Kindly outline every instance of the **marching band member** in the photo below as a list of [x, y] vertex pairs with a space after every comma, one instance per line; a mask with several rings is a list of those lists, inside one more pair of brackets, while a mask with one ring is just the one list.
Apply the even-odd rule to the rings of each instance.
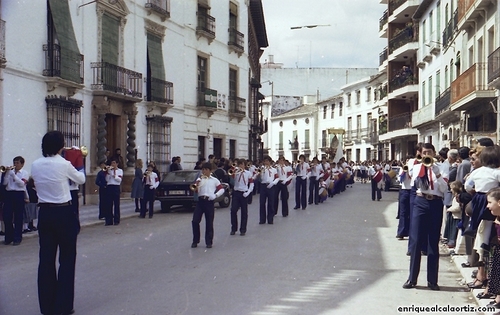
[[245, 169], [245, 164], [246, 162], [243, 158], [236, 161], [237, 166], [233, 172], [232, 176], [234, 179], [234, 189], [232, 194], [231, 215], [231, 230], [230, 235], [234, 235], [238, 229], [238, 220], [237, 213], [239, 208], [241, 208], [241, 216], [240, 235], [244, 236], [246, 234], [248, 217], [248, 196], [252, 193], [254, 186], [253, 177], [253, 173]]
[[101, 170], [97, 173], [95, 183], [99, 190], [99, 211], [98, 218], [101, 219], [105, 218], [106, 209], [110, 206], [108, 204], [109, 200], [107, 192], [107, 184], [106, 177], [107, 171], [105, 162], [103, 161], [100, 165]]
[[257, 168], [249, 158], [247, 161], [247, 165], [248, 169], [251, 173], [253, 177], [254, 187], [253, 191], [249, 195], [247, 198], [248, 200], [248, 204], [252, 204], [253, 195], [255, 195], [259, 189], [258, 185], [260, 185], [260, 182], [256, 180], [259, 174], [257, 172]]
[[306, 195], [307, 179], [310, 171], [309, 164], [305, 160], [305, 155], [301, 154], [299, 157], [299, 162], [296, 167], [296, 172], [297, 178], [296, 176], [295, 195], [295, 205], [294, 209], [299, 209], [302, 205], [302, 210], [306, 210]]
[[409, 158], [406, 162], [405, 166], [401, 167], [398, 174], [401, 187], [399, 191], [398, 212], [398, 216], [399, 220], [398, 225], [396, 238], [401, 240], [405, 237], [409, 236], [410, 209], [411, 182], [411, 177], [409, 174], [408, 162]]
[[3, 216], [5, 227], [5, 237], [4, 244], [7, 245], [13, 243], [13, 245], [18, 245], [22, 242], [23, 220], [24, 211], [25, 207], [26, 185], [29, 179], [29, 175], [28, 172], [22, 169], [25, 162], [24, 158], [20, 156], [16, 156], [13, 160], [14, 167], [6, 168], [6, 172], [2, 183], [5, 187], [6, 193]]
[[119, 225], [120, 221], [120, 186], [122, 181], [123, 175], [123, 170], [118, 167], [118, 163], [115, 158], [111, 158], [110, 163], [110, 167], [106, 175], [106, 180], [108, 184], [107, 188], [109, 195], [110, 201], [107, 208], [105, 216], [105, 225]]
[[[443, 177], [438, 166], [433, 162], [431, 166], [427, 166], [422, 163], [413, 167], [413, 176], [415, 176], [416, 196], [414, 202], [411, 219], [410, 234], [415, 241], [410, 249], [410, 264], [408, 280], [404, 283], [403, 288], [408, 289], [415, 288], [420, 269], [421, 255], [421, 248], [420, 244], [425, 241], [427, 242], [427, 285], [431, 290], [439, 290], [438, 281], [439, 259], [439, 246], [440, 233], [443, 217], [443, 196], [448, 187], [446, 181]], [[422, 147], [422, 156], [435, 157], [435, 151], [434, 146], [430, 143], [424, 143]]]
[[211, 163], [207, 162], [207, 163], [202, 164], [202, 175], [198, 178], [196, 182], [198, 197], [198, 201], [194, 210], [192, 222], [193, 240], [191, 248], [196, 248], [200, 240], [200, 224], [203, 214], [205, 215], [206, 230], [205, 231], [205, 242], [207, 248], [212, 248], [214, 232], [213, 222], [214, 220], [214, 200], [221, 196], [224, 192], [224, 189], [219, 180], [211, 175], [212, 167]]
[[381, 166], [374, 161], [373, 167], [369, 169], [369, 175], [371, 178], [371, 183], [372, 199], [374, 202], [376, 197], [378, 202], [382, 199], [381, 192], [383, 185], [384, 181], [383, 180], [384, 174]]
[[309, 194], [308, 203], [309, 205], [313, 203], [313, 200], [315, 205], [319, 204], [319, 179], [323, 172], [322, 167], [319, 163], [318, 158], [314, 157], [310, 166], [309, 189]]
[[[412, 158], [407, 162], [408, 168], [408, 174], [407, 174], [410, 178], [410, 188], [411, 186], [410, 195], [409, 218], [409, 231], [411, 231], [412, 214], [414, 201], [416, 197], [415, 177], [413, 171], [414, 167], [419, 164], [422, 156], [422, 149], [423, 143], [419, 142], [415, 147], [416, 154], [416, 158]], [[413, 245], [414, 241], [412, 238], [411, 234], [409, 234], [408, 239], [408, 243], [407, 256], [411, 255], [410, 254], [410, 250]], [[423, 242], [426, 244], [420, 244], [422, 252], [427, 252], [427, 242]]]
[[276, 184], [278, 183], [279, 179], [276, 169], [271, 167], [271, 159], [269, 156], [265, 156], [263, 160], [264, 165], [261, 169], [260, 175], [261, 181], [261, 188], [259, 202], [260, 200], [260, 217], [259, 224], [265, 224], [267, 219], [267, 224], [273, 224], [274, 215], [275, 215], [274, 203]]
[[279, 203], [279, 198], [281, 194], [282, 208], [282, 216], [287, 217], [289, 213], [288, 201], [289, 197], [288, 186], [291, 182], [293, 177], [293, 171], [291, 166], [285, 164], [285, 160], [284, 156], [280, 156], [278, 160], [278, 164], [276, 168], [278, 174], [279, 180], [276, 188], [276, 192], [274, 202], [275, 215], [278, 213]]
[[[151, 164], [149, 164], [146, 171], [143, 176], [144, 192], [144, 196], [142, 200], [142, 203], [140, 211], [140, 218], [145, 218], [146, 208], [150, 209], [148, 213], [150, 219], [153, 217], [154, 209], [155, 193], [156, 189], [159, 185], [159, 179], [157, 175], [153, 170], [154, 166]], [[149, 208], [148, 206], [149, 203]]]

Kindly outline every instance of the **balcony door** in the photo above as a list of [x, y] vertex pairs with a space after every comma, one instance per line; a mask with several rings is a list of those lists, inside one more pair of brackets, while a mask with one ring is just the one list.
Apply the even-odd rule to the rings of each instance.
[[221, 138], [214, 138], [213, 141], [213, 153], [217, 159], [218, 158], [224, 157], [222, 154], [223, 151], [222, 150], [223, 139]]
[[120, 135], [121, 127], [120, 123], [121, 121], [121, 117], [117, 115], [110, 114], [106, 114], [105, 120], [106, 122], [106, 133], [107, 131], [106, 138], [107, 142], [106, 146], [109, 151], [113, 156], [115, 149], [120, 148], [123, 156], [126, 152], [125, 148], [121, 148]]

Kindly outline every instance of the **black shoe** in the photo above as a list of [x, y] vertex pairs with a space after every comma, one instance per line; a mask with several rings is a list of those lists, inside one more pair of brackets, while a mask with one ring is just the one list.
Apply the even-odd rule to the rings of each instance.
[[24, 229], [22, 232], [22, 234], [25, 234], [31, 232], [31, 230], [29, 229]]
[[11, 241], [4, 241], [3, 244], [5, 245], [9, 245], [13, 242]]
[[140, 212], [140, 210], [141, 209], [137, 208], [136, 207], [135, 212]]
[[429, 282], [428, 283], [427, 287], [428, 286], [431, 290], [438, 291], [440, 290], [440, 288], [438, 284], [433, 284]]
[[286, 215], [283, 215], [283, 217], [288, 217], [287, 213]]
[[112, 224], [108, 223], [110, 224], [106, 223], [105, 222], [105, 226], [112, 226], [114, 224]]
[[307, 203], [310, 205], [313, 203], [311, 202]]
[[119, 222], [115, 222], [114, 225], [119, 225], [121, 223]]
[[244, 232], [240, 232], [240, 235], [243, 236], [247, 233]]
[[403, 285], [402, 287], [405, 289], [409, 289], [414, 288], [416, 287], [416, 283], [412, 282], [409, 280], [407, 280]]
[[19, 241], [14, 241], [13, 244], [13, 246], [17, 246], [21, 244], [21, 242]]
[[399, 235], [398, 235], [395, 237], [399, 240], [403, 240], [405, 238], [403, 236]]
[[153, 217], [153, 215], [151, 215], [150, 214], [149, 219], [152, 219]]
[[139, 218], [145, 218], [145, 215], [139, 215]]
[[307, 207], [302, 207], [302, 210], [305, 210], [306, 208]]
[[411, 252], [409, 250], [406, 254], [407, 256], [411, 256]]
[[490, 293], [486, 292], [482, 292], [478, 294], [475, 296], [479, 299], [489, 299], [495, 297], [495, 294]]
[[426, 256], [427, 256], [427, 252], [423, 251], [421, 251], [421, 255]]
[[273, 223], [274, 222], [269, 222], [267, 223], [272, 225]]
[[207, 243], [206, 248], [212, 248], [212, 244], [208, 244]]
[[0, 231], [0, 236], [4, 236], [6, 234], [2, 231]]
[[231, 235], [235, 235], [235, 231], [231, 231], [230, 234]]
[[191, 246], [191, 248], [196, 248], [197, 247], [197, 243], [192, 243]]
[[260, 225], [261, 223], [261, 225], [266, 223], [264, 222], [259, 222]]
[[[300, 207], [295, 207], [292, 209], [296, 210], [300, 209]], [[0, 235], [4, 235], [5, 234], [0, 234]], [[3, 233], [2, 231], [1, 233]]]

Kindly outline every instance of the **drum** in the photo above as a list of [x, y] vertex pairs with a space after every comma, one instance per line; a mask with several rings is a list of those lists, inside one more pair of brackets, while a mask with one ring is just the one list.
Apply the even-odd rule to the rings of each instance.
[[397, 175], [395, 170], [393, 170], [391, 169], [388, 173], [388, 175], [391, 179], [395, 177]]
[[377, 171], [377, 173], [373, 176], [373, 180], [378, 183], [379, 182], [381, 181], [383, 177], [383, 173], [381, 171]]
[[329, 184], [328, 189], [332, 190], [334, 187], [334, 181], [331, 181]]
[[320, 187], [319, 191], [319, 195], [322, 197], [326, 197], [327, 195], [327, 191], [325, 187]]

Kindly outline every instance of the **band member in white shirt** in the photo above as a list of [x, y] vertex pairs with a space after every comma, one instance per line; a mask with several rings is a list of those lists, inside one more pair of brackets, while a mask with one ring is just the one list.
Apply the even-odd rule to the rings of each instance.
[[144, 196], [142, 202], [140, 213], [140, 218], [145, 218], [146, 208], [150, 209], [148, 213], [149, 215], [149, 219], [153, 217], [155, 194], [156, 189], [159, 185], [159, 179], [157, 175], [153, 170], [153, 165], [149, 164], [146, 171], [143, 176], [144, 192]]
[[310, 166], [309, 189], [309, 193], [308, 204], [312, 204], [314, 202], [315, 205], [319, 204], [319, 178], [322, 174], [323, 170], [317, 158], [318, 157], [314, 157]]
[[245, 165], [246, 161], [243, 159], [236, 160], [236, 168], [234, 168], [232, 176], [234, 179], [234, 188], [232, 196], [231, 213], [231, 230], [230, 235], [234, 235], [238, 229], [238, 220], [237, 213], [239, 208], [241, 208], [241, 218], [240, 233], [242, 236], [246, 234], [248, 217], [248, 196], [252, 193], [254, 186], [253, 173], [245, 169]]
[[118, 167], [118, 163], [115, 158], [111, 158], [110, 163], [110, 168], [107, 173], [106, 178], [108, 184], [107, 188], [109, 195], [110, 201], [108, 204], [109, 206], [105, 216], [105, 225], [119, 225], [120, 221], [120, 186], [122, 181], [123, 175], [123, 170]]
[[279, 179], [276, 189], [276, 193], [275, 197], [274, 202], [275, 213], [278, 214], [279, 202], [279, 198], [281, 194], [282, 208], [282, 216], [287, 217], [289, 213], [288, 201], [289, 197], [288, 186], [292, 181], [293, 173], [291, 166], [285, 164], [285, 159], [283, 155], [278, 158], [278, 164], [276, 168]]
[[211, 175], [212, 167], [211, 163], [207, 162], [202, 165], [202, 173], [196, 182], [198, 197], [198, 201], [194, 210], [192, 222], [193, 240], [191, 248], [196, 248], [200, 241], [200, 224], [203, 214], [205, 215], [206, 230], [205, 233], [205, 242], [207, 248], [212, 248], [214, 232], [213, 222], [214, 220], [214, 200], [221, 196], [224, 192], [224, 189], [219, 180]]
[[299, 162], [296, 167], [296, 174], [295, 197], [295, 205], [294, 209], [298, 209], [302, 206], [302, 210], [305, 210], [307, 205], [307, 179], [310, 173], [310, 168], [309, 164], [305, 160], [305, 155], [301, 154], [299, 157]]
[[273, 221], [275, 213], [274, 202], [275, 192], [276, 186], [279, 180], [277, 172], [275, 168], [271, 167], [271, 159], [269, 156], [265, 156], [263, 160], [263, 166], [260, 170], [261, 185], [261, 189], [259, 198], [260, 208], [260, 215], [259, 224], [265, 224], [267, 219], [267, 224], [273, 224]]
[[13, 245], [18, 245], [22, 242], [23, 218], [27, 194], [26, 185], [30, 176], [23, 168], [25, 161], [23, 157], [18, 156], [13, 159], [13, 167], [7, 168], [2, 184], [5, 185], [6, 193], [3, 216], [5, 227], [5, 237], [4, 244], [7, 245], [13, 243]]
[[[33, 162], [31, 169], [40, 207], [38, 221], [39, 242], [40, 246], [38, 273], [38, 295], [41, 314], [73, 314], [76, 249], [78, 230], [78, 218], [71, 205], [71, 197], [68, 180], [82, 185], [85, 181], [85, 173], [76, 170], [72, 164], [60, 155], [64, 145], [64, 137], [60, 131], [50, 131], [42, 138], [42, 152], [44, 157], [40, 158]], [[58, 261], [60, 266], [56, 272], [56, 258], [58, 248], [59, 252]]]
[[384, 174], [381, 166], [375, 163], [374, 161], [373, 167], [369, 169], [369, 173], [368, 173], [371, 179], [372, 200], [375, 201], [375, 198], [377, 198], [377, 201], [380, 201], [382, 197], [381, 192], [382, 189], [384, 185], [383, 186], [384, 181], [383, 180]]

